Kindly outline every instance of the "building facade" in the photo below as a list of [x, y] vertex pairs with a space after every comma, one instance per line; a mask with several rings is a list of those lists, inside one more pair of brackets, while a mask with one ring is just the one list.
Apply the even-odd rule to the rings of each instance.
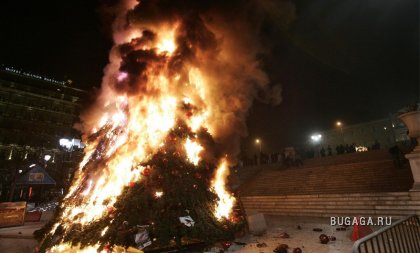
[[0, 180], [0, 200], [4, 200], [10, 193], [11, 183], [32, 164], [39, 164], [45, 167], [52, 177], [58, 182], [63, 184], [78, 157], [81, 153], [81, 146], [68, 148], [60, 146], [60, 139], [80, 139], [80, 134], [72, 127], [78, 122], [83, 100], [87, 95], [86, 91], [70, 87], [71, 81], [60, 81], [3, 66], [0, 70], [0, 172], [2, 176]]
[[329, 145], [335, 152], [335, 148], [340, 145], [351, 145], [357, 147], [369, 149], [375, 148], [389, 148], [399, 143], [402, 144], [407, 144], [411, 141], [407, 134], [407, 127], [398, 119], [396, 115], [392, 115], [388, 118], [351, 125], [341, 125], [336, 127], [336, 128], [321, 132], [319, 140], [312, 141], [311, 145], [315, 144], [319, 147], [327, 148]]

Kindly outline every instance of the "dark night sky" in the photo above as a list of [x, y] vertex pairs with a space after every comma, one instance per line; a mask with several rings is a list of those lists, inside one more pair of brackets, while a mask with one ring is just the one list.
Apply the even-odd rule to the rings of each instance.
[[[265, 149], [275, 149], [304, 140], [313, 131], [331, 128], [336, 120], [342, 120], [346, 125], [385, 117], [390, 113], [398, 110], [419, 97], [419, 2], [415, 0], [396, 1], [392, 0], [316, 0], [312, 1], [296, 0], [296, 20], [291, 24], [287, 33], [276, 28], [276, 21], [265, 24], [263, 35], [272, 46], [270, 57], [265, 60], [265, 67], [273, 83], [281, 83], [283, 87], [283, 101], [279, 106], [273, 107], [257, 102], [251, 111], [248, 122], [250, 137], [244, 141], [244, 146], [255, 146], [250, 142], [257, 136], [262, 138]], [[106, 64], [111, 43], [108, 29], [98, 10], [101, 0], [51, 1], [7, 1], [0, 2], [1, 9], [0, 22], [1, 26], [0, 55], [0, 64], [11, 66], [61, 79], [65, 77], [72, 79], [78, 86], [86, 88], [100, 85], [103, 68]]]

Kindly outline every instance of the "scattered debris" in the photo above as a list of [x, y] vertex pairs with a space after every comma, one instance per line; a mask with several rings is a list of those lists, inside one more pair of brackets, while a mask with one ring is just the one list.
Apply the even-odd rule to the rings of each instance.
[[247, 243], [241, 242], [233, 242], [237, 245], [247, 245]]
[[300, 225], [298, 225], [297, 228], [299, 230], [301, 230], [302, 229]]
[[287, 253], [288, 245], [286, 244], [280, 244], [280, 245], [276, 247], [273, 251], [275, 253]]
[[321, 232], [324, 230], [320, 228], [314, 228], [313, 231], [317, 232]]
[[281, 244], [277, 247], [288, 249], [288, 245], [286, 244]]
[[285, 232], [281, 233], [279, 237], [285, 239], [286, 238], [290, 238], [290, 235]]
[[49, 202], [41, 203], [34, 208], [32, 208], [29, 210], [26, 211], [29, 212], [40, 212], [38, 211], [42, 212], [51, 210], [55, 210], [59, 203], [60, 202], [55, 201], [51, 201]]
[[202, 252], [205, 253], [215, 253], [224, 252], [224, 250], [218, 247], [213, 247], [209, 249], [206, 249]]
[[348, 229], [345, 227], [338, 227], [337, 226], [336, 231], [345, 231]]
[[274, 250], [272, 251], [275, 253], [287, 253], [288, 252], [286, 248], [280, 248], [278, 247]]
[[258, 243], [256, 246], [259, 248], [267, 247], [267, 244], [265, 243]]
[[295, 248], [293, 251], [293, 253], [302, 253], [302, 250], [299, 248]]
[[321, 243], [323, 244], [327, 244], [329, 241], [329, 237], [327, 235], [323, 234], [322, 233], [319, 237]]

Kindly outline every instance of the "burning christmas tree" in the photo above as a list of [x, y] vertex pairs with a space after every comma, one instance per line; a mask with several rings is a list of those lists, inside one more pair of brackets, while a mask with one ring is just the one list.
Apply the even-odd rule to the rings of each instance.
[[267, 79], [255, 60], [257, 51], [246, 39], [247, 28], [232, 18], [230, 26], [226, 26], [228, 15], [222, 15], [214, 9], [224, 1], [181, 1], [164, 0], [158, 1], [145, 0], [139, 1], [125, 0], [116, 9], [116, 20], [113, 27], [115, 44], [110, 54], [110, 62], [105, 71], [101, 93], [93, 107], [83, 115], [81, 127], [86, 145], [84, 158], [78, 169], [73, 183], [60, 205], [57, 215], [44, 234], [41, 245], [41, 251], [54, 252], [77, 252], [116, 251], [116, 245], [142, 248], [149, 246], [181, 245], [182, 238], [195, 238], [207, 243], [232, 239], [236, 229], [243, 221], [243, 217], [232, 211], [236, 199], [226, 188], [226, 178], [237, 153], [239, 137], [246, 135], [245, 116], [258, 90], [265, 90]]

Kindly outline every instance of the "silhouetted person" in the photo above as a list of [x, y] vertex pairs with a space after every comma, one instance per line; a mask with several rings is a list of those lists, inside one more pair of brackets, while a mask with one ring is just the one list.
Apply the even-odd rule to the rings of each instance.
[[357, 152], [356, 151], [354, 142], [351, 146], [350, 144], [351, 153]]
[[345, 152], [345, 146], [342, 144], [340, 144], [340, 154], [344, 154]]
[[394, 146], [389, 149], [389, 153], [391, 154], [393, 158], [394, 164], [397, 168], [401, 168], [402, 166], [401, 167], [401, 162], [400, 155], [401, 157], [401, 152], [398, 146], [396, 145]]
[[320, 151], [321, 157], [325, 157], [325, 150], [323, 146]]
[[296, 152], [295, 157], [295, 165], [298, 166], [303, 166], [303, 160], [299, 152]]
[[332, 150], [329, 144], [327, 148], [328, 154], [328, 156], [332, 156]]
[[372, 148], [374, 150], [379, 150], [380, 148], [380, 144], [377, 139], [376, 141], [375, 139], [375, 142]]
[[284, 150], [282, 150], [281, 155], [281, 163], [284, 165], [286, 165], [286, 151]]
[[345, 146], [345, 153], [350, 153], [351, 152], [350, 147], [347, 143]]
[[306, 158], [313, 158], [314, 156], [314, 149], [310, 149], [306, 151]]

